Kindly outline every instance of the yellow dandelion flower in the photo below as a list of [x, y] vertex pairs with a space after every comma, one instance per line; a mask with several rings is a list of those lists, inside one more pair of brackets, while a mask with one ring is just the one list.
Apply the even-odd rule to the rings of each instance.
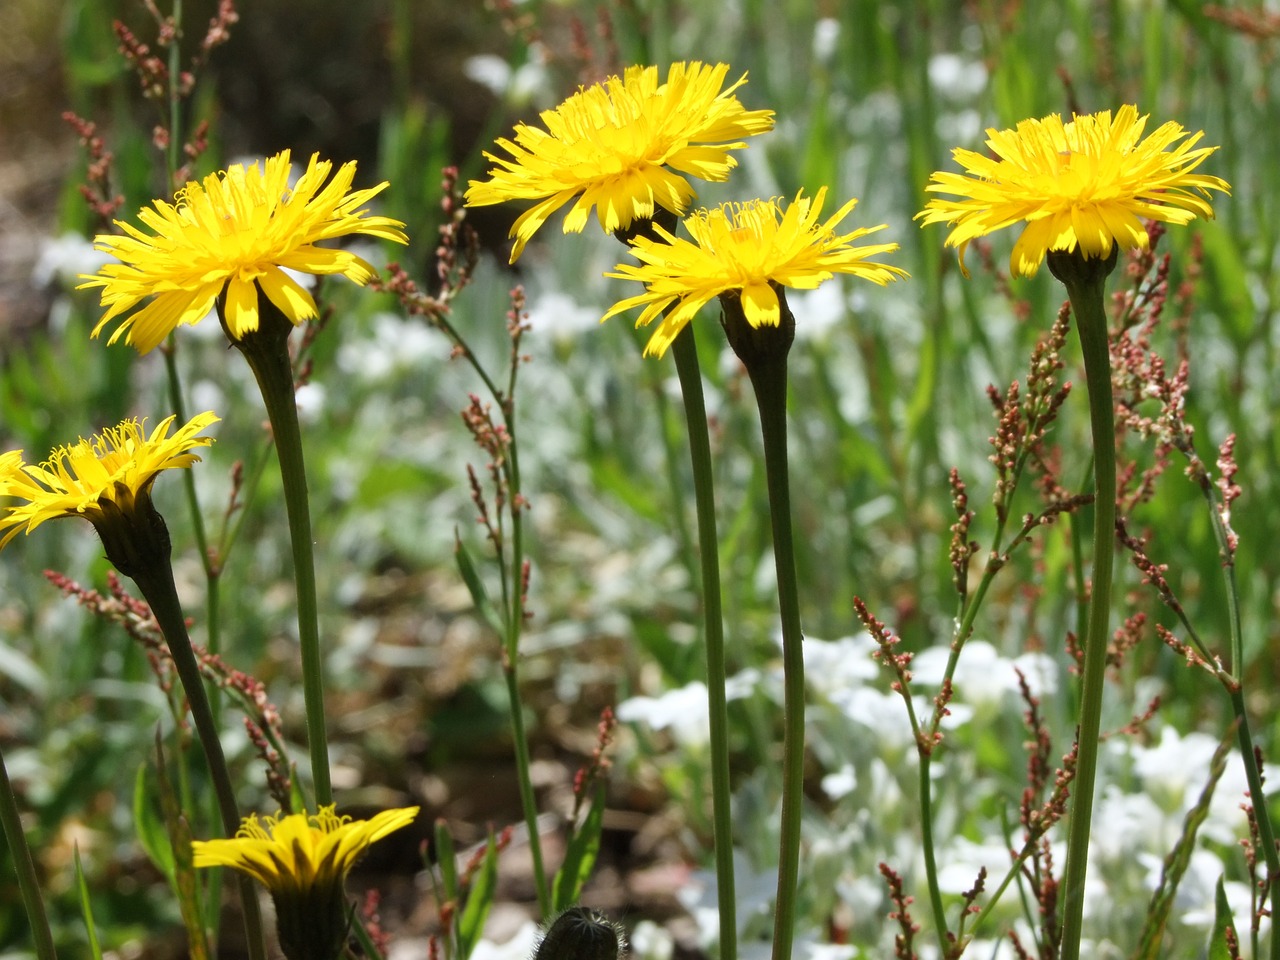
[[671, 307], [646, 346], [645, 356], [662, 356], [686, 324], [711, 300], [726, 293], [739, 293], [747, 321], [753, 327], [780, 324], [780, 304], [774, 285], [811, 290], [838, 273], [850, 274], [883, 285], [907, 274], [902, 269], [874, 262], [867, 258], [896, 250], [896, 243], [854, 247], [851, 242], [884, 228], [884, 224], [837, 234], [838, 225], [858, 203], [851, 199], [824, 223], [818, 223], [826, 193], [825, 187], [810, 199], [800, 194], [784, 208], [777, 200], [757, 200], [698, 211], [683, 221], [693, 241], [677, 238], [659, 225], [654, 225], [660, 240], [640, 236], [633, 241], [631, 250], [641, 265], [620, 264], [607, 276], [646, 283], [646, 292], [617, 302], [602, 319], [644, 306], [636, 326], [646, 326]]
[[0, 496], [6, 496], [13, 480], [19, 473], [23, 465], [21, 449], [0, 454]]
[[192, 842], [195, 868], [228, 866], [258, 880], [269, 890], [275, 904], [281, 945], [288, 957], [315, 960], [336, 956], [346, 929], [347, 913], [343, 884], [351, 867], [365, 850], [376, 841], [412, 823], [420, 808], [415, 807], [386, 810], [365, 821], [336, 815], [334, 805], [323, 806], [317, 815], [296, 814], [266, 817], [263, 824], [255, 814], [246, 817], [234, 838]]
[[315, 317], [318, 309], [310, 293], [283, 269], [319, 275], [340, 274], [362, 285], [376, 272], [369, 263], [349, 251], [317, 245], [321, 242], [352, 234], [364, 234], [402, 243], [408, 242], [400, 221], [368, 214], [363, 206], [389, 184], [351, 191], [356, 162], [344, 163], [326, 185], [333, 164], [314, 156], [292, 187], [290, 153], [287, 149], [260, 164], [234, 165], [199, 182], [188, 182], [171, 204], [158, 199], [138, 216], [151, 235], [125, 222], [115, 221], [126, 235], [99, 235], [94, 246], [120, 260], [84, 277], [80, 289], [101, 287], [101, 305], [108, 309], [91, 333], [96, 337], [112, 321], [152, 298], [142, 309], [122, 320], [110, 337], [111, 344], [122, 336], [142, 354], [152, 350], [182, 323], [194, 324], [206, 316], [219, 296], [225, 296], [225, 318], [235, 340], [258, 328], [258, 290], [296, 325]]
[[773, 129], [773, 110], [746, 110], [733, 93], [746, 81], [746, 75], [722, 90], [729, 68], [727, 64], [712, 65], [696, 62], [672, 64], [663, 83], [655, 66], [634, 66], [600, 84], [582, 88], [556, 108], [540, 114], [546, 129], [520, 124], [515, 127], [515, 140], [499, 139], [496, 144], [510, 154], [510, 159], [484, 153], [495, 165], [489, 181], [471, 181], [466, 196], [467, 206], [482, 206], [513, 200], [538, 200], [510, 229], [514, 242], [510, 260], [515, 263], [530, 238], [552, 213], [577, 197], [564, 219], [564, 232], [582, 232], [592, 208], [605, 232], [623, 230], [635, 220], [652, 218], [659, 208], [683, 215], [696, 195], [685, 175], [709, 181], [724, 181], [737, 162], [728, 152], [747, 146], [741, 139]]
[[1077, 116], [1065, 124], [1058, 114], [1020, 122], [1014, 130], [988, 130], [987, 144], [994, 157], [958, 148], [952, 154], [967, 173], [934, 172], [925, 188], [928, 192], [954, 195], [962, 199], [933, 198], [917, 216], [924, 224], [943, 223], [954, 226], [945, 244], [958, 247], [962, 272], [966, 247], [974, 239], [1021, 222], [1026, 224], [1011, 254], [1010, 269], [1014, 276], [1033, 276], [1049, 251], [1079, 251], [1087, 259], [1107, 259], [1116, 244], [1122, 249], [1146, 249], [1149, 239], [1142, 218], [1178, 224], [1215, 215], [1207, 199], [1209, 190], [1230, 191], [1228, 183], [1217, 177], [1193, 172], [1218, 148], [1197, 146], [1204, 132], [1191, 134], [1176, 122], [1166, 122], [1143, 140], [1147, 115], [1139, 116], [1135, 106], [1127, 105], [1117, 110]]
[[28, 534], [46, 520], [78, 516], [89, 519], [107, 540], [105, 531], [118, 525], [119, 518], [132, 518], [141, 502], [149, 500], [150, 487], [162, 470], [189, 466], [201, 458], [190, 451], [213, 441], [199, 433], [220, 419], [208, 411], [197, 416], [170, 436], [169, 431], [176, 418], [166, 418], [147, 435], [138, 420], [129, 419], [92, 437], [55, 449], [41, 465], [23, 465], [20, 450], [0, 455], [0, 495], [25, 501], [17, 504], [0, 505], [0, 549], [23, 530]]

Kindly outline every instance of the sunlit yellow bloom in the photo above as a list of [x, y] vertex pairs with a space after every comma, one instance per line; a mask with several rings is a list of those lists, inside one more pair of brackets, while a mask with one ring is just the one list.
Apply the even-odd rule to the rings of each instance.
[[646, 326], [672, 305], [646, 346], [645, 355], [662, 356], [683, 327], [710, 301], [727, 292], [739, 293], [746, 318], [752, 327], [780, 324], [780, 304], [773, 285], [811, 290], [837, 273], [851, 274], [882, 285], [907, 274], [899, 268], [873, 262], [866, 258], [896, 250], [896, 243], [854, 247], [851, 242], [883, 228], [885, 224], [838, 234], [837, 227], [858, 202], [852, 199], [824, 223], [818, 223], [826, 192], [824, 187], [811, 199], [800, 194], [784, 208], [778, 200], [755, 200], [696, 212], [683, 221], [694, 242], [675, 237], [659, 225], [654, 227], [661, 240], [637, 236], [630, 251], [641, 261], [640, 265], [619, 264], [608, 276], [646, 283], [646, 292], [617, 302], [602, 319], [643, 306], [636, 326]]
[[344, 878], [359, 856], [373, 843], [412, 822], [418, 813], [418, 807], [392, 809], [377, 814], [370, 820], [354, 820], [348, 816], [337, 816], [333, 804], [321, 808], [317, 815], [295, 814], [265, 817], [265, 826], [256, 815], [246, 816], [235, 838], [193, 842], [194, 867], [228, 866], [254, 877], [270, 890], [303, 889]]
[[613, 232], [626, 228], [635, 220], [652, 218], [659, 207], [683, 215], [696, 195], [685, 175], [709, 181], [724, 181], [737, 162], [728, 152], [747, 146], [739, 138], [766, 132], [773, 127], [773, 110], [746, 111], [733, 92], [746, 81], [746, 75], [722, 91], [729, 67], [724, 64], [711, 65], [696, 62], [672, 64], [663, 83], [655, 66], [628, 68], [623, 75], [580, 90], [556, 108], [540, 114], [545, 129], [520, 124], [515, 127], [515, 140], [499, 139], [496, 144], [510, 154], [510, 160], [487, 152], [485, 156], [497, 165], [488, 181], [472, 181], [466, 195], [467, 206], [481, 206], [513, 200], [539, 201], [516, 221], [510, 233], [515, 239], [510, 260], [514, 263], [533, 234], [551, 214], [577, 196], [577, 201], [564, 217], [564, 232], [581, 232], [593, 207], [604, 231]]
[[342, 883], [356, 860], [371, 844], [413, 822], [419, 807], [386, 810], [365, 821], [336, 815], [333, 805], [321, 807], [317, 815], [295, 814], [265, 817], [265, 824], [255, 815], [246, 816], [235, 838], [193, 842], [194, 867], [231, 867], [260, 881], [273, 894], [281, 943], [287, 956], [319, 960], [336, 954], [346, 927], [346, 906]]
[[17, 504], [0, 504], [0, 548], [22, 531], [28, 533], [47, 520], [81, 515], [100, 529], [134, 513], [137, 502], [147, 497], [157, 475], [163, 470], [188, 466], [200, 460], [192, 448], [209, 445], [213, 440], [199, 433], [220, 419], [210, 411], [197, 416], [169, 437], [169, 431], [176, 417], [166, 418], [147, 436], [138, 420], [127, 420], [92, 437], [56, 448], [45, 463], [36, 466], [22, 463], [20, 450], [0, 455], [0, 495], [25, 501]]
[[119, 259], [86, 278], [80, 288], [101, 287], [101, 305], [108, 308], [92, 332], [95, 337], [111, 322], [152, 296], [145, 307], [120, 322], [108, 341], [114, 343], [121, 335], [142, 354], [156, 347], [181, 323], [194, 324], [207, 315], [218, 297], [225, 294], [227, 324], [234, 339], [258, 328], [258, 288], [296, 325], [316, 316], [318, 308], [309, 292], [281, 268], [318, 275], [341, 274], [362, 285], [375, 274], [371, 265], [352, 252], [317, 245], [321, 242], [352, 234], [365, 234], [402, 243], [408, 242], [400, 221], [367, 214], [364, 205], [389, 184], [351, 192], [356, 162], [344, 163], [326, 186], [332, 164], [313, 155], [306, 169], [292, 186], [289, 150], [246, 168], [239, 164], [186, 185], [171, 204], [159, 199], [138, 214], [151, 235], [125, 222], [115, 221], [126, 236], [103, 235], [96, 237], [96, 248]]
[[925, 189], [963, 199], [932, 198], [916, 219], [954, 226], [945, 243], [958, 247], [962, 271], [965, 249], [972, 240], [1021, 222], [1026, 224], [1013, 249], [1009, 268], [1014, 276], [1033, 276], [1049, 251], [1079, 251], [1088, 259], [1106, 259], [1116, 244], [1122, 249], [1146, 249], [1149, 240], [1142, 218], [1178, 224], [1213, 216], [1208, 190], [1230, 191], [1228, 183], [1217, 177], [1193, 172], [1217, 147], [1196, 147], [1204, 132], [1191, 134], [1176, 122], [1166, 122], [1143, 140], [1142, 136], [1148, 118], [1130, 104], [1117, 110], [1077, 116], [1065, 124], [1059, 115], [1020, 122], [1014, 130], [988, 130], [987, 145], [995, 157], [957, 148], [952, 154], [968, 175], [935, 171]]
[[7, 495], [10, 484], [18, 474], [23, 465], [21, 449], [0, 454], [0, 496]]

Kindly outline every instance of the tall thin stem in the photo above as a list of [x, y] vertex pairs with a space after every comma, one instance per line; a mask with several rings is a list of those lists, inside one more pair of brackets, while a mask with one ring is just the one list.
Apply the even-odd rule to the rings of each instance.
[[56, 960], [56, 952], [33, 861], [25, 836], [15, 795], [1, 753], [0, 755], [0, 824], [15, 870], [20, 893], [30, 927], [38, 960]]
[[[505, 615], [504, 662], [516, 755], [519, 789], [526, 823], [540, 909], [544, 919], [548, 919], [552, 904], [550, 885], [546, 874], [538, 825], [536, 799], [532, 783], [529, 746], [523, 720], [523, 707], [519, 695], [518, 677], [519, 647], [526, 616], [526, 566], [523, 515], [525, 504], [521, 486], [516, 419], [516, 385], [520, 367], [519, 340], [524, 328], [520, 315], [523, 303], [522, 292], [518, 303], [514, 298], [509, 330], [512, 340], [506, 390], [502, 393], [485, 377], [492, 394], [499, 402], [508, 436], [503, 468], [507, 479], [511, 553], [510, 562], [502, 577]], [[498, 561], [502, 564], [502, 550]]]
[[333, 804], [327, 744], [323, 686], [323, 663], [320, 646], [313, 544], [306, 473], [288, 344], [292, 323], [263, 295], [259, 295], [260, 329], [245, 334], [240, 340], [228, 335], [233, 345], [242, 353], [256, 378], [273, 431], [280, 469], [291, 542], [297, 600], [297, 614], [308, 741], [317, 807]]
[[711, 456], [706, 413], [693, 327], [687, 325], [677, 336], [672, 347], [684, 402], [690, 449], [698, 533], [707, 677], [711, 762], [714, 854], [716, 863], [720, 960], [737, 960], [737, 933], [727, 710], [726, 676], [719, 558]]
[[[234, 837], [241, 821], [229, 772], [199, 666], [187, 631], [170, 564], [166, 561], [130, 567], [127, 572], [135, 582], [149, 605], [164, 636], [180, 680], [209, 769], [226, 837]], [[246, 876], [238, 876], [238, 882], [250, 954], [253, 960], [265, 960], [261, 913], [252, 880]]]
[[[1271, 898], [1271, 911], [1274, 916], [1277, 887], [1280, 882], [1280, 857], [1264, 789], [1246, 708], [1243, 686], [1244, 675], [1243, 630], [1240, 612], [1239, 595], [1235, 564], [1235, 547], [1226, 521], [1220, 508], [1215, 487], [1207, 475], [1202, 472], [1196, 477], [1209, 504], [1211, 521], [1221, 558], [1228, 603], [1227, 607], [1230, 645], [1230, 681], [1226, 686], [1237, 725], [1237, 740], [1244, 766], [1258, 831], [1258, 837], [1267, 869], [1266, 897]], [[1268, 955], [1272, 960], [1280, 960], [1280, 931], [1272, 926]]]
[[760, 412], [783, 644], [784, 701], [783, 784], [777, 896], [772, 960], [790, 960], [794, 933], [799, 866], [805, 737], [805, 686], [801, 628], [790, 505], [787, 454], [786, 409], [786, 369], [785, 360], [751, 377]]
[[1082, 928], [1084, 891], [1095, 786], [1108, 637], [1115, 536], [1116, 465], [1114, 417], [1105, 297], [1105, 280], [1116, 262], [1114, 253], [1110, 260], [1089, 260], [1079, 253], [1049, 253], [1049, 267], [1067, 288], [1082, 346], [1090, 413], [1095, 486], [1092, 583], [1087, 633], [1085, 640], [1077, 734], [1079, 751], [1069, 822], [1064, 889], [1064, 909], [1061, 960], [1078, 960]]
[[791, 960], [796, 915], [801, 837], [805, 738], [805, 687], [801, 624], [790, 504], [787, 441], [787, 356], [794, 338], [795, 320], [787, 304], [784, 287], [772, 284], [779, 301], [780, 325], [753, 327], [746, 318], [739, 295], [721, 295], [722, 323], [731, 347], [743, 363], [751, 381], [759, 409], [776, 574], [783, 648], [784, 688], [782, 799], [777, 890], [772, 960]]

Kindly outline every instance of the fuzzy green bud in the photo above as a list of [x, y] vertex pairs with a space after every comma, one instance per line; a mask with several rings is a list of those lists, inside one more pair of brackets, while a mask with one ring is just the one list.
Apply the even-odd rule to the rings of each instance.
[[619, 960], [626, 953], [620, 929], [603, 914], [588, 908], [576, 906], [567, 909], [556, 916], [548, 926], [531, 960]]

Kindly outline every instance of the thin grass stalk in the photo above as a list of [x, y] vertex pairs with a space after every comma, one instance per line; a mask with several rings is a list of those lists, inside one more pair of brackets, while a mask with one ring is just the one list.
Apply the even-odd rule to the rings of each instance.
[[[644, 365], [646, 383], [657, 411], [657, 420], [660, 428], [659, 433], [663, 448], [665, 476], [670, 490], [671, 502], [674, 506], [683, 505], [686, 491], [680, 466], [680, 456], [676, 434], [677, 430], [664, 384], [666, 374], [656, 365]], [[684, 510], [677, 508], [670, 511], [680, 549], [681, 559], [690, 577], [690, 582], [696, 582], [700, 575], [699, 561]], [[636, 344], [643, 348], [644, 340], [638, 328], [632, 328]], [[681, 369], [677, 361], [677, 373]]]
[[[215, 565], [192, 471], [183, 471], [184, 492], [191, 518], [193, 535], [206, 578], [207, 605], [206, 618], [206, 649], [212, 654], [220, 654], [220, 633], [217, 603], [217, 580], [220, 572]], [[164, 356], [168, 391], [171, 410], [179, 423], [187, 421], [180, 374], [176, 365], [175, 336], [171, 335], [162, 352]], [[219, 705], [214, 701], [215, 715]]]
[[[1207, 480], [1200, 485], [1209, 502], [1213, 528], [1223, 562], [1223, 572], [1228, 600], [1228, 616], [1231, 654], [1230, 671], [1233, 684], [1227, 687], [1237, 727], [1236, 735], [1245, 770], [1264, 859], [1267, 866], [1267, 887], [1264, 895], [1271, 898], [1273, 916], [1277, 885], [1280, 881], [1280, 858], [1252, 736], [1243, 693], [1243, 634], [1233, 547], [1225, 521], [1216, 501], [1214, 488]], [[1272, 925], [1268, 956], [1273, 960], [1280, 960], [1280, 931]]]
[[711, 763], [714, 855], [716, 865], [720, 960], [737, 960], [737, 932], [727, 711], [726, 675], [718, 541], [709, 434], [693, 325], [686, 325], [672, 345], [686, 413], [698, 533], [707, 678]]
[[[219, 603], [219, 565], [211, 552], [193, 471], [183, 471], [182, 480], [195, 540], [206, 582], [205, 646], [210, 654], [221, 654]], [[173, 0], [172, 16], [175, 32], [168, 49], [168, 119], [169, 133], [165, 153], [166, 167], [171, 190], [178, 190], [177, 174], [181, 155], [181, 109], [182, 93], [177, 79], [181, 76], [181, 47], [183, 12], [183, 0]], [[179, 422], [186, 422], [181, 379], [176, 360], [176, 338], [171, 334], [163, 351], [170, 405]], [[221, 707], [220, 691], [211, 683], [206, 689], [209, 696], [215, 728], [220, 721]], [[209, 881], [210, 907], [215, 919], [221, 884], [217, 872]], [[217, 798], [211, 802], [213, 819], [217, 818]]]
[[[519, 790], [533, 865], [540, 912], [545, 920], [551, 912], [551, 892], [545, 869], [537, 823], [537, 806], [531, 778], [531, 763], [519, 691], [518, 659], [520, 638], [524, 620], [524, 556], [521, 487], [515, 408], [515, 389], [520, 360], [517, 344], [513, 342], [511, 360], [505, 389], [501, 388], [477, 357], [467, 341], [450, 321], [445, 312], [432, 315], [432, 321], [451, 341], [480, 379], [501, 410], [508, 438], [502, 467], [507, 487], [507, 500], [511, 516], [511, 556], [508, 564], [499, 544], [498, 551], [503, 617], [503, 668], [510, 712]], [[501, 536], [502, 515], [498, 514], [498, 532]]]
[[550, 888], [546, 876], [538, 829], [536, 799], [532, 785], [530, 756], [523, 717], [523, 709], [519, 693], [518, 677], [514, 659], [518, 652], [512, 653], [512, 643], [504, 647], [504, 673], [511, 716], [511, 723], [517, 769], [517, 778], [530, 849], [540, 914], [545, 919], [551, 914]]
[[[165, 151], [168, 178], [173, 192], [179, 188], [177, 177], [181, 155], [181, 109], [182, 93], [177, 79], [181, 76], [181, 47], [183, 12], [183, 0], [174, 0], [172, 11], [175, 35], [168, 49], [168, 68], [170, 81], [168, 92], [168, 116], [169, 134]], [[208, 538], [192, 471], [184, 471], [183, 482], [191, 516], [193, 533], [207, 580], [208, 608], [206, 619], [206, 650], [215, 655], [220, 654], [220, 640], [217, 610], [217, 569], [209, 549]], [[163, 351], [171, 410], [180, 422], [186, 422], [181, 379], [177, 366], [175, 348], [176, 338], [171, 335]], [[213, 705], [216, 719], [219, 704], [215, 694]]]
[[546, 873], [537, 822], [537, 807], [532, 782], [530, 756], [518, 686], [519, 643], [525, 618], [526, 584], [523, 513], [525, 500], [522, 496], [516, 428], [515, 401], [517, 376], [521, 362], [518, 348], [521, 331], [522, 294], [517, 303], [513, 292], [512, 349], [505, 392], [499, 391], [486, 376], [485, 381], [501, 408], [508, 438], [503, 465], [508, 488], [507, 502], [511, 521], [511, 555], [509, 568], [503, 571], [502, 581], [505, 604], [506, 631], [504, 664], [515, 745], [519, 788], [529, 840], [541, 915], [547, 919], [552, 905], [550, 885]]

